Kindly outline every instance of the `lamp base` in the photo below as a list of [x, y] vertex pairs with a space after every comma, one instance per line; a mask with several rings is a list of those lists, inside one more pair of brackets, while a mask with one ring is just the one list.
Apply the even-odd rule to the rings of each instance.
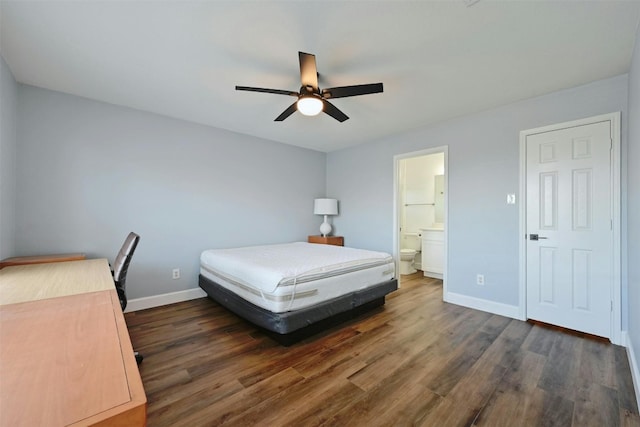
[[331, 233], [332, 229], [331, 225], [327, 222], [327, 217], [325, 214], [324, 218], [324, 222], [321, 224], [320, 228], [320, 232], [323, 237], [325, 237], [329, 235]]

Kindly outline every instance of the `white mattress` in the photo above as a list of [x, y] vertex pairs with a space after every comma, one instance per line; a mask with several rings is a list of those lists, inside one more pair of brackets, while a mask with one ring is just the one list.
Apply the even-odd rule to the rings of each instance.
[[201, 254], [201, 274], [254, 304], [270, 311], [277, 313], [296, 310], [395, 278], [395, 265], [392, 257], [386, 253], [327, 245], [297, 242], [287, 244], [228, 249], [206, 250]]

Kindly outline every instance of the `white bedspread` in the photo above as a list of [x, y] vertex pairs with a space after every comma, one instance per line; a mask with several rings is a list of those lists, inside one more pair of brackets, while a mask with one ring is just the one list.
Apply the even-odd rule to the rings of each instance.
[[292, 283], [340, 273], [382, 264], [392, 261], [392, 257], [387, 253], [329, 245], [300, 242], [283, 244], [225, 249], [204, 250], [201, 255], [201, 264], [252, 285], [264, 292], [272, 292], [281, 284]]

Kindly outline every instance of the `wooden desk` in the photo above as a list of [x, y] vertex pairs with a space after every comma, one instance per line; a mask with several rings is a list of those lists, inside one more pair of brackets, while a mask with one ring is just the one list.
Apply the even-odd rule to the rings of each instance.
[[114, 289], [114, 284], [107, 259], [90, 259], [92, 260], [12, 266], [0, 270], [0, 305], [10, 304], [98, 291], [105, 291]]
[[[98, 424], [106, 426], [131, 426], [146, 425], [146, 399], [124, 318], [106, 259], [28, 266], [8, 267], [0, 271], [0, 294], [4, 302], [0, 306], [0, 426], [64, 425], [85, 426]], [[9, 302], [14, 295], [20, 295], [21, 303]], [[43, 294], [41, 288], [57, 290]]]
[[72, 253], [70, 254], [60, 254], [46, 255], [28, 256], [7, 258], [0, 261], [0, 269], [10, 266], [19, 265], [24, 265], [70, 261], [83, 260], [85, 259], [85, 254], [81, 253]]

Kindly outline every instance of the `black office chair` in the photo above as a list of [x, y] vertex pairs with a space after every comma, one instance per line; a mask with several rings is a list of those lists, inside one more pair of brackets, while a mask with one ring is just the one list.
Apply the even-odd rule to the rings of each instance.
[[[118, 294], [122, 310], [124, 311], [127, 305], [126, 286], [126, 279], [130, 261], [140, 239], [140, 236], [135, 233], [131, 232], [127, 237], [122, 247], [115, 258], [112, 269], [112, 273], [117, 293]], [[143, 356], [136, 351], [134, 354], [138, 364], [142, 362]]]

